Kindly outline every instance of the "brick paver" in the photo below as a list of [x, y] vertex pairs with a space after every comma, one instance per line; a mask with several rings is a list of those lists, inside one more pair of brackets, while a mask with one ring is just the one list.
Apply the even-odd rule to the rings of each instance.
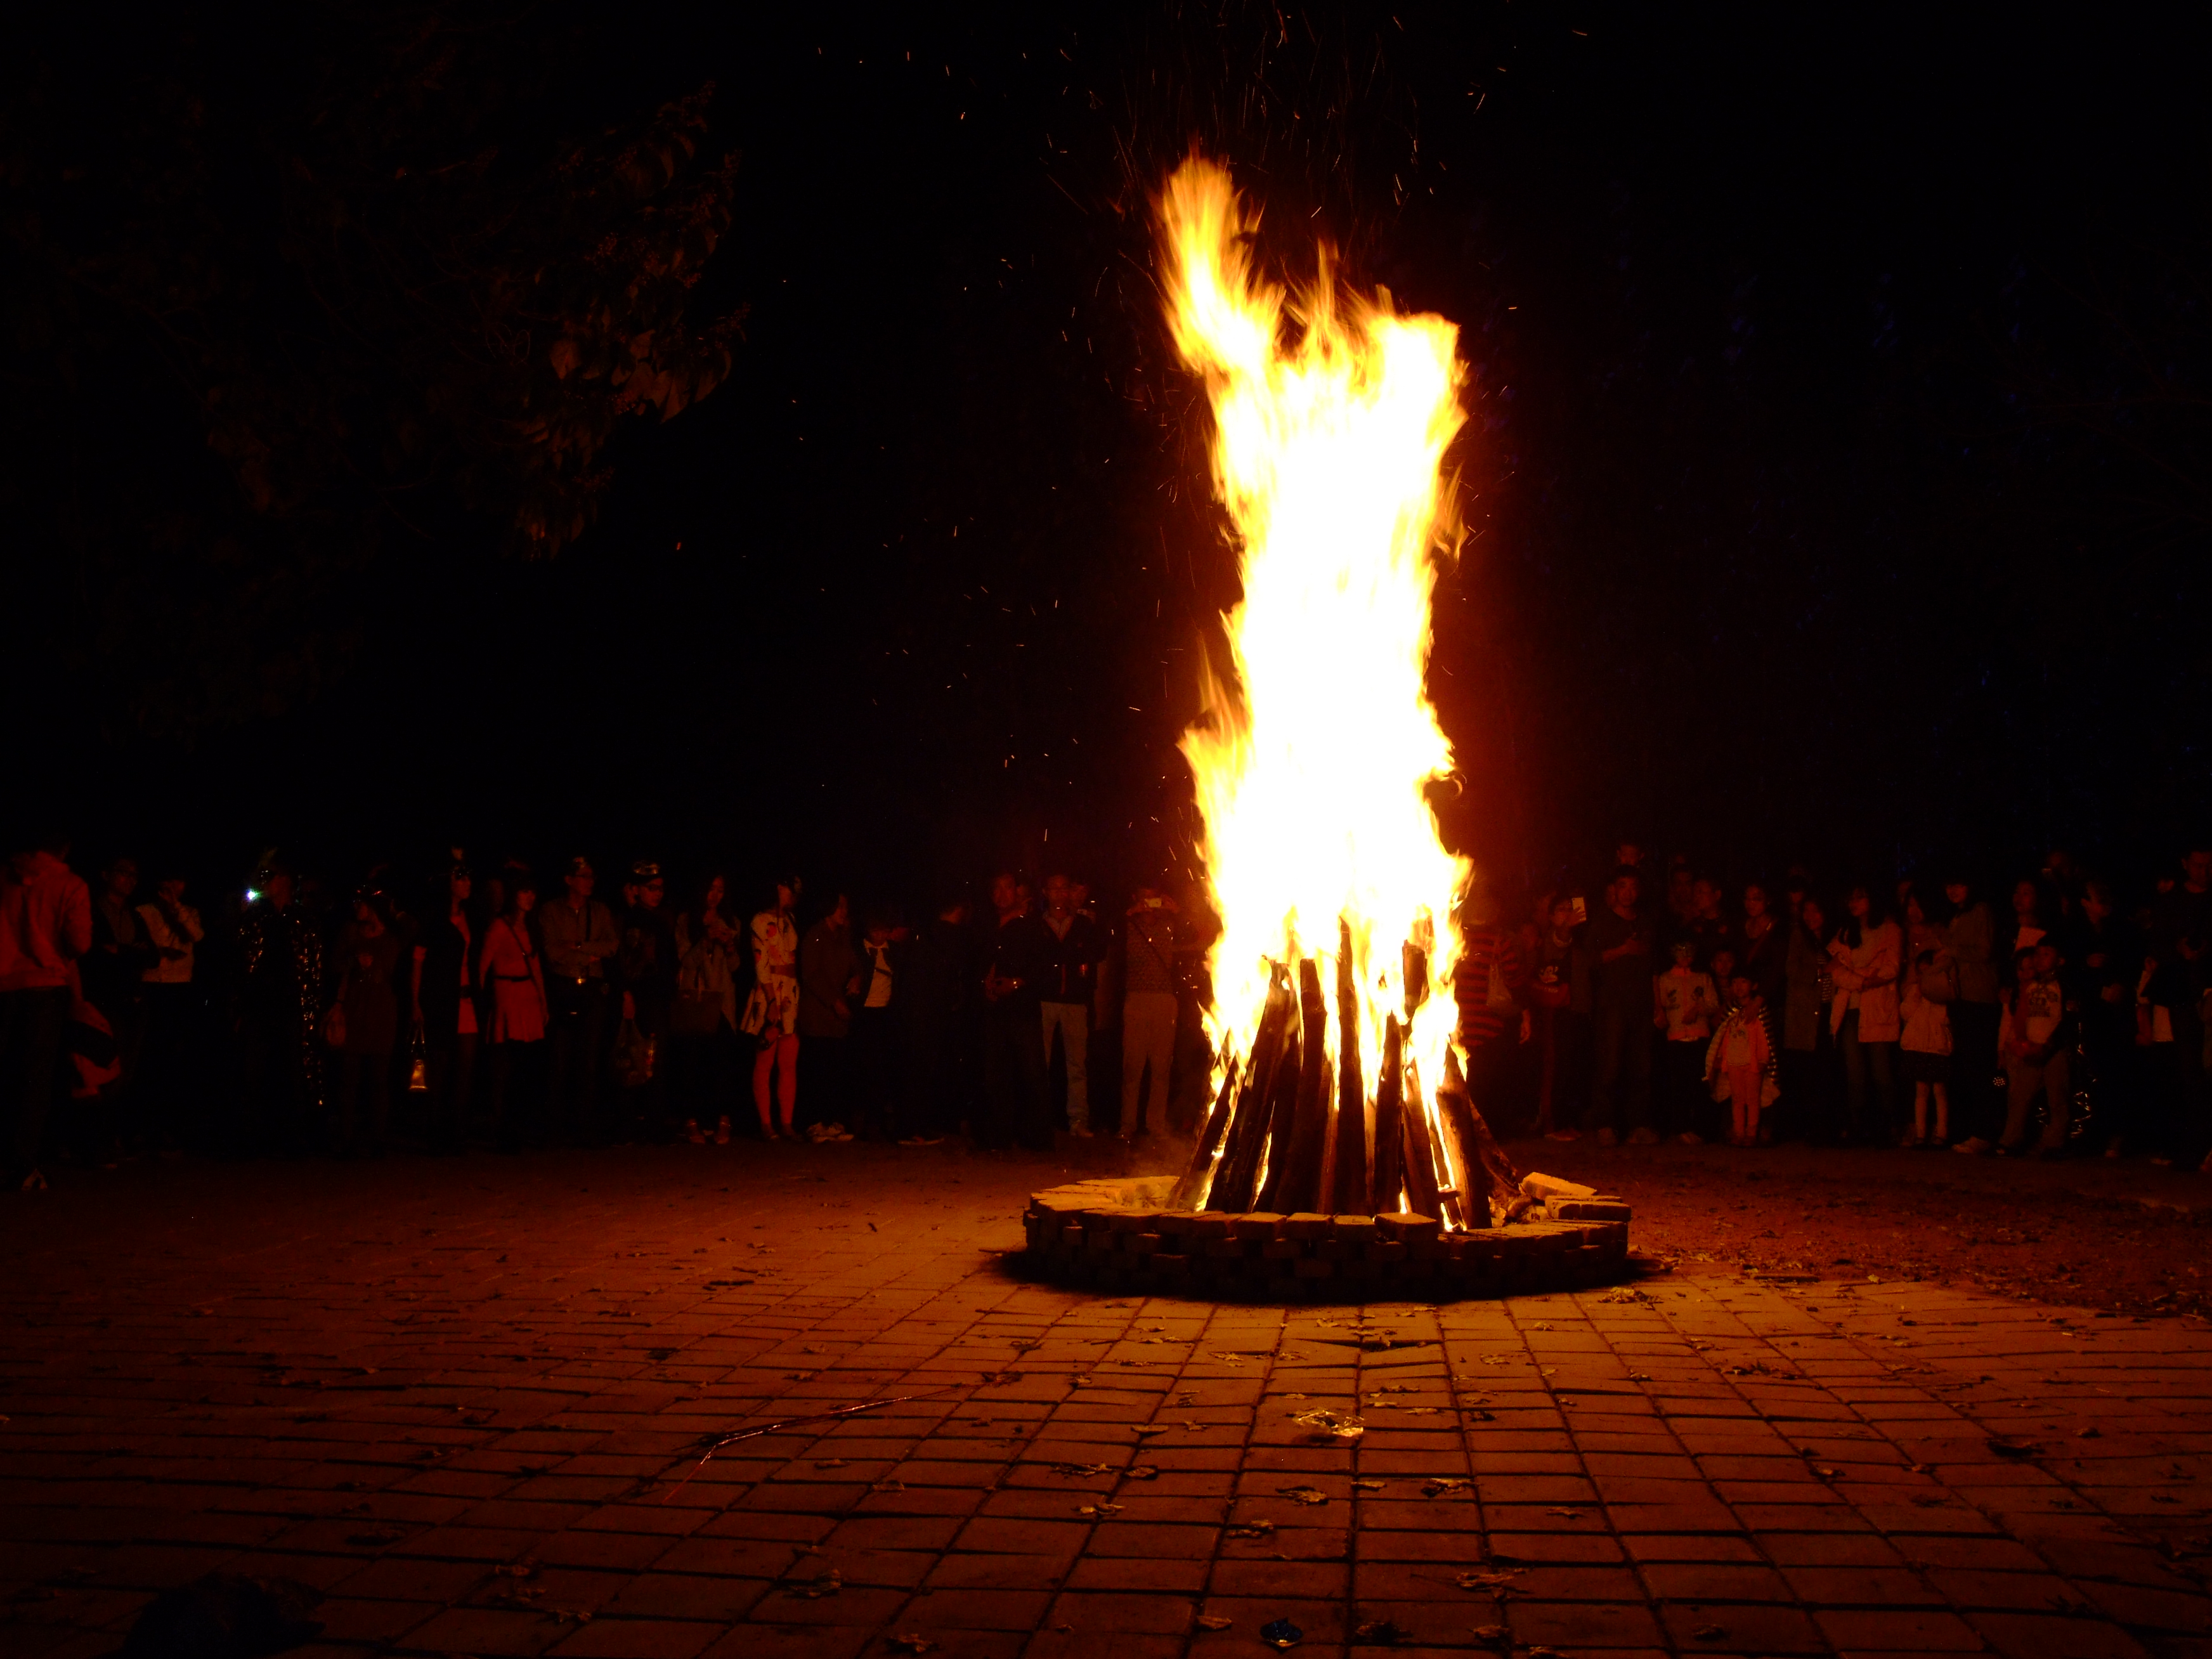
[[[1023, 1283], [1006, 1269], [1027, 1192], [1066, 1177], [1048, 1162], [840, 1147], [657, 1149], [362, 1165], [169, 1166], [85, 1176], [1, 1206], [0, 1649], [26, 1659], [109, 1653], [152, 1594], [216, 1570], [291, 1578], [321, 1592], [322, 1640], [302, 1652], [835, 1659], [919, 1650], [976, 1656], [1228, 1656], [1260, 1651], [1259, 1627], [1286, 1616], [1305, 1632], [1302, 1652], [2212, 1655], [2212, 1603], [2201, 1583], [2212, 1426], [2212, 1335], [2178, 1321], [2141, 1322], [1923, 1284], [1753, 1281], [1715, 1265], [1610, 1290], [1450, 1305], [1261, 1308], [1086, 1295]], [[681, 1486], [703, 1438], [875, 1398], [920, 1397], [733, 1443]], [[1352, 1439], [1297, 1419], [1322, 1408], [1364, 1421]]]

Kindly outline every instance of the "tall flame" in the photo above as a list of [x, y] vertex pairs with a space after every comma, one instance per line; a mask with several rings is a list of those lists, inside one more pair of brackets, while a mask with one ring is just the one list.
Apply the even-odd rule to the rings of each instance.
[[[1318, 958], [1322, 984], [1334, 984], [1342, 921], [1349, 923], [1370, 1135], [1386, 1019], [1448, 985], [1460, 949], [1454, 911], [1469, 866], [1442, 846], [1424, 788], [1452, 764], [1425, 685], [1437, 560], [1457, 527], [1439, 468], [1462, 421], [1455, 326], [1440, 317], [1396, 315], [1386, 291], [1369, 300], [1340, 289], [1323, 251], [1316, 284], [1292, 299], [1252, 270], [1240, 202], [1222, 168], [1194, 157], [1174, 173], [1159, 204], [1172, 333], [1184, 362], [1203, 377], [1215, 418], [1213, 479], [1240, 541], [1243, 599], [1225, 617], [1233, 682], [1207, 679], [1206, 710], [1182, 740], [1204, 821], [1209, 887], [1224, 929], [1211, 956], [1214, 1003], [1207, 1019], [1220, 1066], [1250, 1051], [1275, 965]], [[1432, 1084], [1440, 1079], [1454, 1017], [1445, 994], [1413, 1017], [1404, 1054]], [[1408, 961], [1429, 985], [1405, 984]], [[1399, 1207], [1392, 1194], [1376, 1195], [1377, 1210]]]

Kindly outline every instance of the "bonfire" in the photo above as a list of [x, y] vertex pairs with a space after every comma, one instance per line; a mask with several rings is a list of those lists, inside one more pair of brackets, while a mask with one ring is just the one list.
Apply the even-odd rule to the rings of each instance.
[[1226, 658], [1206, 679], [1202, 712], [1182, 740], [1205, 828], [1201, 854], [1222, 932], [1210, 955], [1214, 1100], [1175, 1201], [1208, 1211], [1425, 1214], [1455, 1231], [1487, 1226], [1515, 1201], [1516, 1179], [1469, 1098], [1453, 1045], [1458, 906], [1471, 870], [1442, 843], [1426, 791], [1451, 770], [1451, 754], [1425, 690], [1433, 589], [1460, 532], [1445, 455], [1464, 422], [1456, 326], [1437, 315], [1399, 315], [1386, 292], [1356, 295], [1337, 281], [1324, 248], [1313, 283], [1291, 295], [1255, 269], [1245, 211], [1224, 170], [1194, 157], [1173, 174], [1158, 204], [1170, 324], [1183, 362], [1204, 380], [1213, 416], [1212, 480], [1238, 547], [1243, 597], [1225, 617]]

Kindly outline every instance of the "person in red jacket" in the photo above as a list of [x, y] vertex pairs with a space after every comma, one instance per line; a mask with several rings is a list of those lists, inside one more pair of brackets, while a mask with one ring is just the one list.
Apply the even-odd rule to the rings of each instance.
[[16, 852], [0, 872], [0, 1103], [8, 1121], [6, 1180], [9, 1187], [28, 1191], [46, 1187], [38, 1158], [67, 1015], [73, 998], [77, 961], [92, 948], [92, 923], [89, 890], [66, 864], [68, 838], [50, 836], [32, 848]]

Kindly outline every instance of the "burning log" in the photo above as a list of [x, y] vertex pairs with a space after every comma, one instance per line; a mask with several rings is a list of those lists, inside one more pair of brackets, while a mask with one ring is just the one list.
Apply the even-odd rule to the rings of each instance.
[[1402, 1036], [1399, 1021], [1395, 1015], [1386, 1017], [1384, 1044], [1376, 1103], [1374, 1152], [1371, 1198], [1374, 1212], [1391, 1212], [1397, 1210], [1403, 1185], [1402, 1174], [1404, 1164], [1401, 1063]]
[[1267, 1137], [1270, 1098], [1277, 1073], [1287, 1054], [1292, 1066], [1296, 1065], [1295, 1006], [1279, 979], [1271, 989], [1244, 1072], [1244, 1083], [1237, 1096], [1226, 1147], [1207, 1200], [1207, 1210], [1218, 1212], [1243, 1212], [1252, 1210], [1254, 1190]]
[[1340, 1050], [1335, 1128], [1326, 1181], [1328, 1196], [1324, 1206], [1338, 1213], [1372, 1213], [1376, 1206], [1369, 1176], [1365, 1091], [1359, 1044], [1359, 1012], [1349, 921], [1341, 921], [1336, 990]]
[[1507, 1208], [1521, 1195], [1522, 1175], [1498, 1145], [1467, 1088], [1455, 1053], [1448, 1049], [1444, 1080], [1438, 1092], [1441, 1114], [1452, 1126], [1458, 1142], [1453, 1158], [1471, 1218], [1470, 1226], [1488, 1224], [1490, 1210]]
[[1221, 1088], [1196, 1144], [1189, 1164], [1170, 1194], [1170, 1207], [1180, 1209], [1194, 1208], [1196, 1196], [1204, 1186], [1222, 1146], [1231, 1121], [1239, 1071], [1238, 1059], [1233, 1054], [1226, 1063]]
[[1403, 1098], [1401, 1111], [1404, 1185], [1412, 1213], [1440, 1218], [1443, 1218], [1437, 1167], [1427, 1115], [1422, 1102], [1418, 1073], [1412, 1066], [1401, 1063], [1400, 1073]]
[[1327, 1014], [1316, 960], [1308, 956], [1298, 963], [1302, 1042], [1297, 1086], [1287, 1121], [1278, 1117], [1269, 1177], [1260, 1204], [1262, 1210], [1285, 1213], [1312, 1212], [1321, 1201], [1321, 1179], [1334, 1081], [1329, 1073], [1325, 1034]]

